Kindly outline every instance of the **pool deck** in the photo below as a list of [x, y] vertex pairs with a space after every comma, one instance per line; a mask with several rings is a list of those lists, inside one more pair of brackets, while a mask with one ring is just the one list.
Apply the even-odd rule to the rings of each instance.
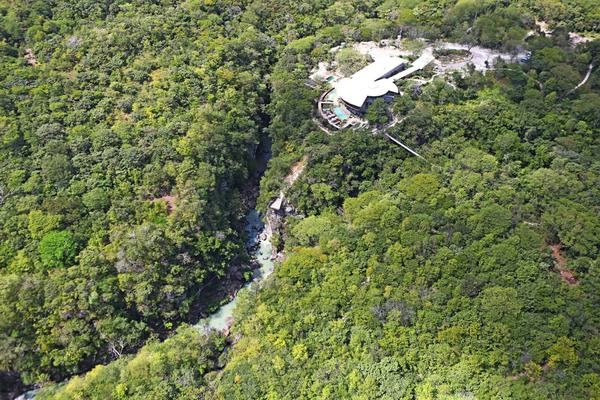
[[348, 119], [349, 117], [340, 107], [336, 107], [332, 109], [334, 113], [340, 120], [344, 121]]
[[[352, 115], [338, 100], [337, 96], [335, 93], [335, 88], [332, 88], [321, 95], [318, 101], [318, 112], [321, 117], [337, 130], [343, 129], [356, 124], [359, 120]], [[347, 118], [342, 118], [339, 114], [334, 111], [339, 108], [340, 112], [344, 114]]]

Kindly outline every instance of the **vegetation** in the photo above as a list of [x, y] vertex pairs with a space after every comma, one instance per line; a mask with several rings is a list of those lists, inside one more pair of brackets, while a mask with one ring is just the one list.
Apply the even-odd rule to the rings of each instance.
[[382, 125], [389, 122], [389, 117], [386, 103], [382, 98], [378, 98], [369, 106], [367, 111], [365, 115], [365, 119], [370, 123], [376, 125]]
[[223, 342], [221, 338], [202, 335], [192, 327], [182, 327], [171, 337], [161, 343], [153, 342], [145, 346], [134, 356], [124, 357], [106, 366], [99, 365], [82, 377], [76, 377], [63, 386], [58, 386], [42, 392], [37, 396], [40, 400], [53, 399], [89, 398], [108, 399], [112, 398], [145, 399], [201, 398], [206, 391], [205, 372], [217, 368], [220, 353], [223, 349]]
[[338, 64], [338, 68], [345, 76], [349, 76], [366, 66], [370, 61], [365, 55], [350, 47], [341, 49], [336, 53], [335, 59]]
[[365, 132], [344, 131], [317, 141], [312, 135], [303, 141], [304, 152], [311, 155], [307, 169], [291, 190], [292, 202], [307, 218], [289, 221], [285, 236], [288, 259], [277, 268], [271, 284], [239, 308], [240, 320], [232, 334], [240, 336], [218, 380], [215, 398], [397, 399], [472, 398], [598, 398], [600, 383], [597, 340], [600, 231], [597, 172], [600, 149], [597, 118], [583, 104], [595, 101], [599, 88], [597, 70], [584, 90], [572, 92], [587, 70], [588, 63], [598, 63], [597, 43], [572, 49], [558, 34], [551, 39], [537, 38], [526, 43], [534, 53], [525, 65], [499, 63], [494, 71], [454, 77], [455, 90], [440, 80], [414, 91], [411, 99], [400, 98], [394, 107], [407, 117], [390, 132], [418, 149], [429, 161], [423, 162]]
[[[339, 1], [121, 1], [95, 2], [0, 1], [0, 316], [0, 374], [18, 373], [26, 384], [54, 382], [91, 369], [90, 373], [42, 391], [39, 398], [393, 399], [476, 398], [598, 398], [600, 379], [598, 328], [600, 225], [599, 187], [600, 69], [594, 67], [587, 83], [574, 91], [591, 66], [600, 66], [599, 42], [571, 47], [567, 31], [600, 31], [598, 5], [588, 0], [442, 1], [433, 0]], [[533, 53], [523, 65], [499, 62], [492, 71], [440, 78], [424, 86], [409, 87], [390, 108], [403, 119], [389, 132], [420, 151], [429, 162], [417, 159], [367, 130], [325, 135], [310, 120], [316, 92], [303, 84], [311, 68], [342, 41], [378, 40], [400, 34], [405, 38], [443, 38], [515, 52], [526, 49]], [[289, 217], [280, 241], [288, 256], [265, 288], [242, 301], [234, 328], [227, 340], [178, 325], [210, 306], [231, 266], [246, 261], [241, 228], [256, 165], [255, 150], [268, 133], [274, 155], [261, 182], [259, 208], [279, 193], [290, 164], [308, 154], [307, 168], [287, 194], [302, 218]], [[527, 35], [537, 18], [547, 20], [554, 33]], [[383, 123], [384, 106], [376, 103], [369, 111], [373, 123]], [[148, 341], [135, 356], [127, 356]]]
[[[263, 76], [268, 70], [274, 41], [250, 25], [231, 20], [234, 16], [190, 2], [174, 8], [165, 4], [115, 2], [106, 7], [85, 2], [36, 2], [32, 8], [28, 2], [4, 2], [0, 9], [2, 45], [0, 123], [2, 127], [0, 201], [0, 369], [19, 371], [27, 383], [60, 379], [137, 348], [146, 338], [164, 333], [183, 321], [193, 318], [211, 300], [208, 289], [226, 274], [229, 265], [242, 262], [246, 255], [241, 236], [248, 180], [254, 170], [256, 145], [262, 140], [263, 106], [269, 96]], [[36, 56], [35, 66], [23, 56], [29, 52]]]

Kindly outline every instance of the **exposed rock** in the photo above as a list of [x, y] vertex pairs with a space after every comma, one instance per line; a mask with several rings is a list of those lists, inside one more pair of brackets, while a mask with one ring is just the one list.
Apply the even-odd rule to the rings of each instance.
[[168, 195], [166, 195], [159, 198], [152, 200], [152, 202], [163, 201], [167, 202], [167, 207], [168, 213], [171, 213], [176, 210], [177, 206], [176, 203], [178, 199], [178, 196]]
[[38, 62], [31, 48], [26, 48], [24, 57], [27, 63], [32, 66], [36, 66], [38, 63]]
[[556, 266], [563, 281], [567, 283], [568, 285], [573, 286], [579, 284], [575, 276], [574, 272], [566, 268], [567, 261], [561, 251], [562, 245], [559, 243], [550, 246], [552, 251], [552, 255], [555, 261], [555, 266]]

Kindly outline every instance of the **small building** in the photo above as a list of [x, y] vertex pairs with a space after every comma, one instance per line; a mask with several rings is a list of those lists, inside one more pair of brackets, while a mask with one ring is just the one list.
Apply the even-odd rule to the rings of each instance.
[[271, 203], [270, 208], [276, 211], [280, 211], [283, 205], [284, 200], [284, 196], [283, 192], [281, 192], [278, 198]]
[[410, 61], [399, 57], [386, 56], [377, 58], [375, 61], [354, 74], [349, 78], [345, 78], [338, 81], [336, 85], [337, 93], [350, 112], [361, 115], [365, 113], [369, 105], [377, 98], [382, 98], [387, 102], [391, 101], [394, 96], [399, 93], [398, 88], [390, 78], [406, 68]]

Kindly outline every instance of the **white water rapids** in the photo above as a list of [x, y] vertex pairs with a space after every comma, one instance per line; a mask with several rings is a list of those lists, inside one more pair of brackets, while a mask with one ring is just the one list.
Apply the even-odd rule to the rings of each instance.
[[253, 274], [252, 279], [241, 288], [230, 302], [222, 306], [214, 313], [208, 317], [199, 321], [195, 326], [206, 331], [214, 330], [221, 332], [229, 329], [233, 323], [233, 313], [238, 302], [239, 302], [240, 294], [252, 287], [259, 284], [270, 275], [274, 271], [273, 251], [270, 236], [267, 231], [258, 211], [253, 210], [248, 213], [246, 220], [246, 226], [245, 230], [247, 237], [246, 245], [249, 249], [253, 249], [253, 256], [260, 266]]

